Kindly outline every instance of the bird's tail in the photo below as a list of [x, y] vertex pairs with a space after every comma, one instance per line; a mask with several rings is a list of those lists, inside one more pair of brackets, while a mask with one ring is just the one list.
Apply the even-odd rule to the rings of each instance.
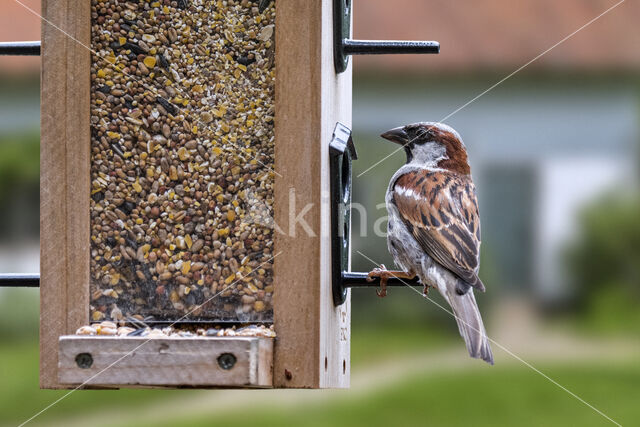
[[481, 359], [492, 365], [494, 364], [491, 348], [473, 292], [470, 288], [464, 295], [460, 295], [454, 290], [448, 291], [446, 297], [451, 306], [457, 322], [460, 333], [464, 340], [469, 353], [471, 357]]

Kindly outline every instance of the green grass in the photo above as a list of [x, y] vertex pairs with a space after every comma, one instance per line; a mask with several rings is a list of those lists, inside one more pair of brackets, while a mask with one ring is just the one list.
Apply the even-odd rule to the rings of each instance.
[[[40, 390], [38, 382], [38, 345], [36, 341], [5, 343], [0, 344], [0, 425], [15, 425], [24, 421], [59, 398], [65, 395], [69, 391]], [[114, 391], [110, 390], [76, 391], [37, 419], [39, 421], [54, 420], [65, 416], [81, 414], [99, 410], [105, 410], [110, 407], [128, 408], [162, 398], [170, 397], [172, 393], [193, 393], [193, 391], [131, 390]]]
[[0, 134], [0, 196], [4, 196], [6, 192], [10, 192], [12, 186], [15, 186], [17, 183], [24, 184], [38, 183], [39, 177], [39, 135], [37, 130], [32, 132], [7, 135], [8, 134]]
[[[417, 375], [399, 381], [394, 386], [373, 390], [356, 390], [341, 392], [321, 392], [336, 394], [318, 402], [270, 408], [261, 407], [259, 400], [249, 403], [247, 409], [237, 413], [225, 411], [221, 414], [193, 415], [177, 412], [175, 418], [167, 418], [162, 425], [272, 426], [291, 425], [323, 426], [328, 425], [372, 426], [405, 425], [489, 426], [500, 425], [575, 425], [588, 426], [607, 425], [606, 420], [531, 370], [514, 362], [490, 368], [477, 364], [459, 371], [420, 373], [420, 367], [416, 367]], [[631, 425], [640, 418], [639, 396], [640, 368], [638, 364], [609, 366], [603, 362], [594, 364], [542, 366], [544, 372], [622, 424]], [[37, 345], [32, 342], [0, 346], [0, 376], [2, 383], [0, 398], [0, 425], [14, 425], [25, 420], [66, 393], [61, 391], [38, 390], [38, 374]], [[122, 390], [118, 391], [77, 391], [39, 417], [38, 423], [64, 424], [65, 417], [75, 417], [92, 413], [139, 408], [144, 414], [145, 404], [160, 401], [170, 402], [172, 397], [183, 397], [198, 391]], [[363, 363], [390, 356], [405, 352], [402, 340], [381, 333], [365, 338], [357, 338], [354, 343], [355, 354], [363, 350], [377, 349], [375, 358], [355, 356]], [[419, 338], [412, 333], [404, 337]], [[375, 338], [377, 346], [368, 338]], [[301, 393], [318, 393], [310, 390]]]
[[5, 245], [9, 242], [13, 242], [37, 239], [38, 235], [39, 167], [39, 135], [37, 130], [24, 133], [4, 134], [0, 128], [0, 206], [4, 207], [0, 211], [0, 241]]
[[[540, 376], [526, 368], [512, 365], [504, 368], [482, 369], [457, 373], [445, 373], [432, 376], [419, 375], [393, 387], [353, 396], [341, 393], [341, 399], [331, 399], [327, 402], [295, 406], [287, 405], [286, 410], [256, 406], [260, 402], [251, 402], [248, 410], [243, 413], [169, 419], [162, 425], [205, 426], [273, 426], [294, 425], [317, 426], [425, 426], [490, 426], [507, 425], [530, 426], [555, 425], [597, 426], [610, 424], [607, 420]], [[632, 367], [583, 367], [557, 366], [544, 369], [548, 374], [623, 425], [634, 425], [640, 418], [640, 408], [637, 404], [639, 395], [637, 385], [640, 381], [640, 369], [637, 365]]]
[[393, 325], [371, 328], [362, 328], [355, 324], [352, 326], [351, 343], [351, 360], [353, 365], [367, 364], [385, 361], [394, 356], [428, 351], [435, 348], [440, 348], [444, 345], [457, 344], [464, 345], [462, 339], [455, 330], [446, 330], [424, 327], [420, 325], [407, 326]]
[[[38, 346], [36, 341], [35, 326], [28, 331], [29, 340], [24, 342], [9, 340], [0, 345], [0, 377], [2, 381], [0, 388], [0, 424], [13, 424], [21, 422], [64, 395], [67, 391], [40, 390], [38, 383]], [[363, 363], [375, 363], [398, 354], [422, 350], [426, 351], [436, 345], [447, 341], [443, 336], [417, 328], [409, 329], [390, 328], [358, 330], [352, 338], [352, 360], [355, 365]], [[118, 391], [77, 391], [39, 417], [37, 421], [54, 420], [69, 414], [78, 415], [104, 409], [111, 405], [116, 405], [120, 408], [128, 408], [155, 400], [170, 398], [172, 394], [183, 396], [194, 391], [130, 390], [125, 389]]]
[[[184, 414], [176, 408], [175, 418], [166, 418], [163, 425], [219, 425], [223, 426], [336, 425], [445, 425], [449, 426], [520, 425], [528, 426], [551, 425], [607, 425], [606, 420], [531, 370], [504, 356], [493, 369], [471, 359], [460, 371], [449, 370], [438, 372], [438, 366], [429, 366], [431, 374], [424, 373], [419, 365], [415, 367], [416, 375], [399, 379], [393, 386], [372, 390], [353, 390], [340, 392], [301, 391], [301, 393], [318, 393], [319, 402], [268, 408], [260, 405], [260, 398], [247, 403], [246, 411], [203, 414]], [[38, 318], [36, 313], [23, 314], [26, 307], [36, 306], [33, 295], [10, 294], [0, 306], [0, 324], [19, 333], [0, 333], [0, 425], [18, 425], [68, 392], [62, 391], [40, 390], [38, 384], [38, 364], [37, 325], [24, 318]], [[354, 320], [352, 327], [352, 361], [354, 376], [378, 363], [419, 353], [429, 353], [453, 345], [463, 353], [462, 343], [454, 328], [437, 327], [437, 321], [403, 322], [404, 326], [370, 320]], [[552, 364], [540, 366], [544, 372], [624, 425], [632, 425], [640, 416], [639, 398], [640, 364], [612, 364], [601, 361], [572, 366]], [[198, 391], [128, 390], [117, 391], [77, 391], [37, 418], [38, 423], [64, 425], [64, 420], [113, 410], [145, 413], [146, 404], [160, 403], [197, 395]]]

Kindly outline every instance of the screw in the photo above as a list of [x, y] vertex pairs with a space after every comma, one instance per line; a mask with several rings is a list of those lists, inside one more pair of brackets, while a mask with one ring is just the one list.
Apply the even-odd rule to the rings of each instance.
[[225, 370], [229, 370], [232, 369], [235, 364], [237, 360], [237, 359], [234, 354], [228, 353], [223, 353], [217, 358], [218, 364], [221, 368]]
[[76, 363], [79, 368], [83, 369], [87, 369], [91, 367], [93, 363], [93, 359], [91, 354], [89, 353], [79, 353], [75, 358]]

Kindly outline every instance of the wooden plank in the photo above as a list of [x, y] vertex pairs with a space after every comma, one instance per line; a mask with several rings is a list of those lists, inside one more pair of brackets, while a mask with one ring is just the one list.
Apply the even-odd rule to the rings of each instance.
[[350, 293], [345, 303], [339, 307], [334, 307], [331, 286], [330, 193], [330, 183], [328, 147], [332, 137], [335, 126], [338, 121], [349, 127], [352, 127], [352, 73], [351, 62], [346, 71], [338, 75], [335, 74], [333, 55], [333, 1], [324, 1], [322, 12], [321, 66], [322, 72], [321, 83], [321, 132], [320, 149], [321, 169], [320, 173], [321, 185], [321, 209], [320, 214], [322, 219], [320, 236], [321, 242], [320, 265], [321, 278], [320, 289], [320, 348], [321, 356], [320, 365], [321, 373], [319, 386], [323, 388], [330, 387], [349, 387], [350, 371], [350, 337], [351, 327]]
[[91, 27], [90, 23], [91, 1], [71, 1], [68, 6], [69, 25], [70, 33], [77, 41], [68, 45], [66, 58], [67, 64], [67, 81], [66, 98], [68, 104], [66, 118], [67, 137], [65, 141], [66, 147], [66, 228], [67, 312], [67, 328], [64, 334], [72, 334], [89, 319], [90, 245], [90, 112], [90, 85], [91, 53], [88, 48], [91, 44]]
[[90, 2], [78, 2], [71, 0], [42, 0], [42, 11], [44, 18], [42, 26], [41, 147], [41, 274], [40, 291], [41, 295], [40, 342], [40, 385], [44, 388], [60, 388], [57, 379], [57, 342], [60, 335], [72, 333], [80, 326], [88, 321], [89, 234], [89, 124], [90, 52], [87, 48], [90, 42]]
[[[276, 233], [274, 245], [277, 256], [274, 261], [274, 316], [277, 338], [274, 357], [274, 386], [279, 387], [294, 387], [317, 388], [349, 386], [350, 299], [339, 308], [333, 306], [330, 282], [331, 271], [329, 181], [329, 167], [328, 146], [337, 120], [351, 126], [351, 68], [339, 75], [335, 75], [333, 63], [333, 32], [332, 1], [298, 2], [294, 0], [277, 0], [276, 5], [276, 86], [275, 155], [277, 176], [275, 182], [275, 220], [284, 233]], [[308, 204], [313, 205], [303, 218], [314, 232], [309, 236], [302, 227], [292, 221]], [[295, 198], [295, 210], [290, 204]]]
[[[228, 337], [166, 338], [62, 336], [59, 342], [59, 380], [61, 384], [105, 387], [122, 386], [156, 386], [239, 387], [272, 387], [273, 339], [252, 337]], [[237, 360], [230, 369], [223, 369], [218, 361], [219, 357], [226, 353], [232, 354]], [[92, 364], [87, 368], [80, 368], [75, 358], [82, 353], [91, 354]]]

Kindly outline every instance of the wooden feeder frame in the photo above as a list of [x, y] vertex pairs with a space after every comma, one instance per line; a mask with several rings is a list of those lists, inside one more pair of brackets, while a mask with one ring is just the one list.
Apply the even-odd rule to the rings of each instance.
[[[89, 321], [90, 245], [90, 79], [91, 54], [90, 2], [73, 0], [43, 0], [41, 116], [41, 255], [40, 384], [42, 388], [146, 386], [159, 387], [241, 387], [312, 388], [348, 387], [350, 374], [350, 297], [340, 306], [334, 307], [331, 286], [331, 258], [328, 148], [336, 122], [351, 126], [351, 68], [337, 75], [334, 68], [333, 4], [331, 0], [312, 1], [277, 0], [276, 31], [275, 171], [275, 220], [282, 230], [289, 230], [289, 192], [295, 188], [297, 211], [310, 202], [314, 206], [304, 217], [316, 235], [310, 237], [300, 229], [294, 234], [276, 234], [274, 240], [274, 321], [277, 339], [236, 337], [147, 339], [143, 338], [74, 336], [75, 330]], [[219, 357], [232, 353], [237, 360], [229, 370]]]

